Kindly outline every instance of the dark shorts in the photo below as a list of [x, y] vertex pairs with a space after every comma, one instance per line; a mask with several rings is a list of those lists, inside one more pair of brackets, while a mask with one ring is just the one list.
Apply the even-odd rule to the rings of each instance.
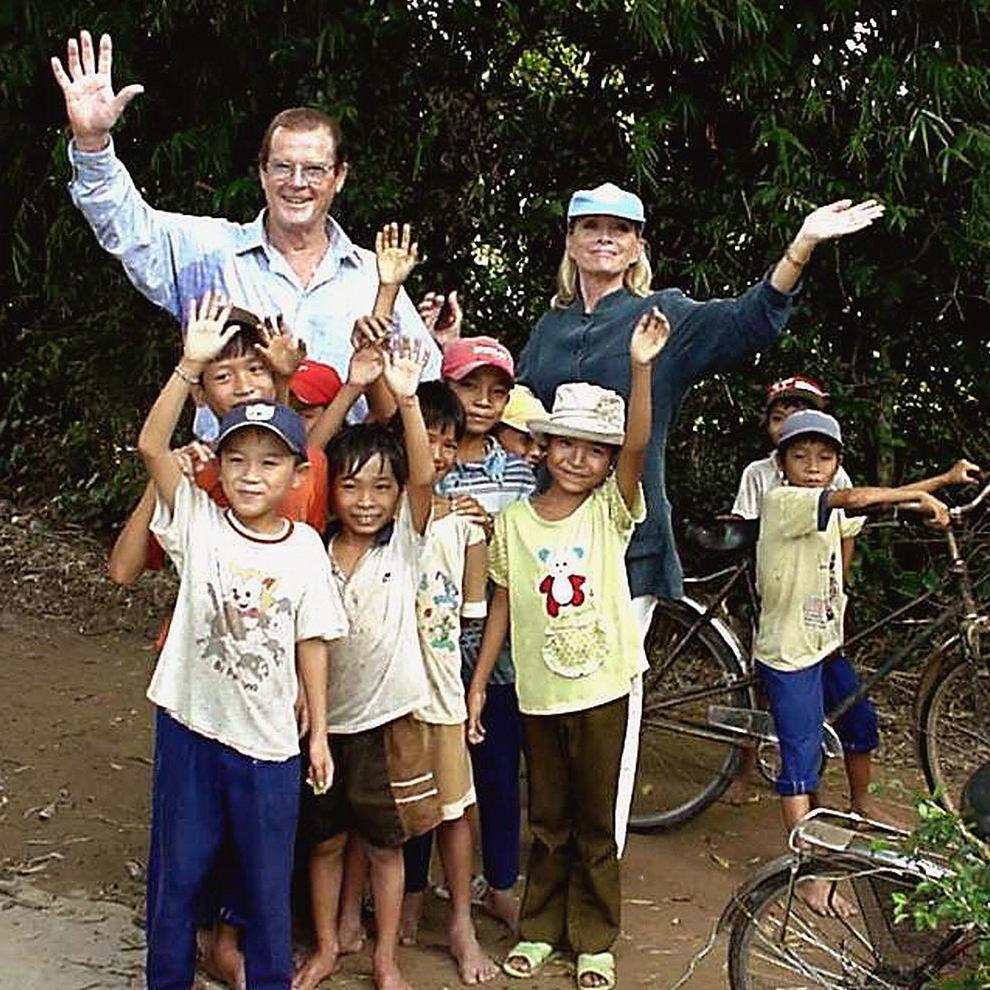
[[[757, 670], [768, 699], [780, 745], [781, 769], [776, 785], [779, 795], [792, 796], [817, 792], [822, 762], [823, 722], [826, 714], [858, 689], [858, 676], [847, 658], [839, 652], [812, 666], [797, 671], [781, 671], [757, 661]], [[835, 723], [834, 727], [846, 752], [870, 752], [877, 748], [879, 740], [877, 718], [872, 703], [862, 698]]]
[[329, 746], [334, 765], [333, 784], [326, 794], [316, 796], [307, 784], [303, 784], [300, 812], [300, 839], [308, 847], [350, 831], [356, 832], [371, 845], [383, 848], [397, 848], [410, 838], [429, 832], [441, 822], [439, 793], [432, 770], [427, 731], [424, 724], [407, 715], [377, 727], [353, 734], [329, 734]]

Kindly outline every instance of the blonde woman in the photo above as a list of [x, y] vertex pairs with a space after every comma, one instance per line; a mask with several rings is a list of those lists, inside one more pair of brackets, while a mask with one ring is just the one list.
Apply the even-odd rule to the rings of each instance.
[[[883, 215], [883, 205], [874, 200], [834, 202], [810, 213], [780, 259], [762, 279], [737, 297], [698, 302], [676, 289], [653, 290], [644, 238], [645, 214], [640, 197], [611, 183], [575, 192], [570, 201], [564, 251], [551, 308], [539, 319], [519, 360], [517, 379], [549, 407], [559, 384], [584, 381], [615, 391], [628, 401], [630, 388], [629, 345], [637, 321], [655, 306], [671, 324], [671, 338], [653, 366], [653, 424], [643, 477], [648, 517], [635, 531], [625, 559], [636, 616], [645, 637], [657, 599], [682, 595], [682, 575], [672, 533], [670, 507], [665, 490], [665, 449], [668, 430], [681, 400], [690, 387], [705, 376], [727, 370], [772, 345], [788, 319], [796, 285], [817, 244], [864, 229]], [[635, 684], [630, 698], [627, 737], [619, 778], [615, 834], [619, 855], [623, 848], [635, 773], [642, 699], [641, 684]]]

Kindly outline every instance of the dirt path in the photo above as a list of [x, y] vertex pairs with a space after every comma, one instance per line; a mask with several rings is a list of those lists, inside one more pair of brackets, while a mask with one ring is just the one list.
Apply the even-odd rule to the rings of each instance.
[[[0, 616], [0, 990], [32, 990], [57, 986], [63, 990], [142, 985], [143, 933], [139, 924], [146, 856], [151, 740], [151, 711], [144, 694], [154, 658], [147, 641], [120, 630], [83, 636], [65, 621], [47, 621], [9, 613]], [[780, 853], [781, 839], [777, 805], [767, 790], [758, 803], [739, 809], [719, 804], [696, 821], [669, 835], [633, 836], [623, 866], [624, 898], [623, 931], [617, 951], [621, 985], [668, 988], [677, 980], [708, 936], [731, 891], [756, 864]], [[404, 950], [403, 964], [416, 989], [457, 987], [456, 971], [443, 949], [443, 904], [432, 900], [419, 948]], [[696, 990], [724, 988], [724, 945], [719, 944], [698, 968], [689, 985]], [[369, 985], [370, 960], [365, 954], [349, 958], [333, 986]], [[483, 943], [500, 959], [509, 947], [509, 935], [488, 919], [478, 919]], [[573, 987], [572, 978], [562, 968], [539, 978], [531, 986]], [[519, 989], [519, 983], [502, 978], [492, 986]], [[830, 781], [837, 786], [842, 773], [833, 768]]]

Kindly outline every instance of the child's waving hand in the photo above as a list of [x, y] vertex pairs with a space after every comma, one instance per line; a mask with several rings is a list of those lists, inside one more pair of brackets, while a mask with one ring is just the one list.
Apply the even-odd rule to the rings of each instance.
[[959, 459], [949, 470], [946, 475], [947, 479], [947, 484], [972, 484], [978, 482], [980, 479], [981, 470], [979, 466], [966, 459]]
[[630, 355], [634, 364], [647, 366], [652, 364], [669, 339], [671, 329], [668, 320], [656, 306], [642, 316], [634, 329], [630, 343]]
[[398, 404], [414, 396], [419, 383], [421, 374], [429, 356], [423, 341], [403, 337], [396, 340], [391, 348], [385, 352], [385, 362], [384, 377], [386, 385]]
[[220, 292], [212, 290], [205, 294], [198, 304], [195, 300], [190, 300], [184, 340], [183, 357], [191, 363], [204, 366], [215, 358], [227, 343], [240, 329], [239, 325], [233, 324], [225, 330], [224, 326], [232, 308]]
[[256, 349], [269, 366], [275, 376], [287, 379], [291, 377], [306, 354], [306, 343], [291, 332], [280, 314], [275, 321], [266, 317], [257, 327], [262, 343], [256, 345]]
[[381, 348], [374, 345], [365, 345], [354, 350], [350, 359], [348, 370], [348, 383], [363, 390], [378, 380], [384, 371], [385, 361]]
[[401, 285], [406, 279], [417, 262], [418, 254], [418, 244], [411, 241], [411, 226], [407, 223], [402, 225], [401, 236], [398, 223], [393, 222], [384, 226], [376, 235], [375, 246], [380, 284], [384, 286], [391, 285]]

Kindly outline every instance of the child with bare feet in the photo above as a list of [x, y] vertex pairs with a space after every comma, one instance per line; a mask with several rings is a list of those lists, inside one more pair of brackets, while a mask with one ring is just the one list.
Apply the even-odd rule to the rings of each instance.
[[387, 425], [361, 424], [349, 427], [334, 436], [327, 449], [330, 501], [336, 524], [328, 545], [331, 566], [349, 618], [349, 634], [331, 648], [327, 728], [335, 769], [334, 784], [326, 794], [304, 788], [300, 817], [300, 841], [310, 849], [309, 876], [316, 949], [294, 975], [294, 990], [311, 990], [334, 971], [339, 953], [338, 910], [342, 873], [342, 854], [349, 830], [362, 838], [368, 857], [377, 929], [372, 975], [378, 990], [403, 990], [407, 985], [398, 967], [397, 950], [403, 891], [402, 846], [407, 839], [434, 829], [441, 817], [424, 724], [412, 715], [429, 702], [429, 690], [419, 645], [415, 601], [425, 531], [432, 507], [433, 461], [416, 391], [425, 356], [415, 343], [402, 339], [382, 346], [383, 380], [398, 410], [404, 433], [404, 445]]
[[[435, 495], [433, 512], [419, 564], [417, 602], [420, 642], [430, 687], [430, 702], [415, 714], [427, 727], [443, 819], [436, 833], [451, 903], [449, 943], [464, 984], [487, 982], [499, 973], [498, 967], [479, 945], [471, 916], [472, 835], [466, 812], [476, 799], [465, 733], [467, 715], [460, 646], [461, 618], [482, 620], [486, 615], [487, 545], [484, 530], [455, 509], [450, 498]], [[465, 426], [465, 412], [455, 393], [444, 382], [425, 382], [417, 389], [429, 438], [436, 478], [443, 478], [453, 467]], [[409, 840], [404, 847], [406, 874], [401, 941], [413, 945], [423, 912], [433, 841], [433, 833]]]
[[548, 490], [507, 507], [496, 519], [489, 568], [495, 587], [478, 661], [468, 694], [469, 740], [483, 738], [485, 731], [485, 689], [510, 626], [528, 777], [528, 811], [532, 838], [519, 923], [520, 939], [509, 952], [502, 967], [511, 977], [530, 978], [564, 945], [575, 951], [578, 990], [615, 987], [616, 973], [612, 949], [620, 930], [621, 891], [616, 826], [620, 770], [632, 684], [647, 666], [626, 575], [625, 554], [636, 525], [646, 516], [641, 480], [651, 431], [652, 368], [671, 331], [667, 319], [654, 308], [635, 325], [629, 347], [631, 385], [628, 424], [621, 395], [591, 384], [563, 384], [557, 390], [551, 415], [528, 424], [533, 433], [547, 438]]
[[[871, 506], [902, 505], [930, 514], [935, 525], [948, 524], [948, 509], [929, 492], [958, 479], [952, 472], [899, 488], [832, 488], [843, 450], [840, 425], [831, 415], [811, 409], [790, 413], [782, 426], [777, 452], [786, 483], [768, 492], [762, 500], [760, 533], [757, 549], [757, 579], [762, 600], [759, 627], [753, 653], [780, 742], [781, 770], [775, 787], [781, 796], [785, 827], [789, 830], [816, 804], [821, 758], [824, 714], [857, 692], [857, 674], [842, 652], [845, 603], [839, 511], [857, 512]], [[871, 818], [877, 814], [870, 791], [871, 753], [878, 744], [877, 719], [870, 702], [861, 698], [833, 725], [843, 744], [852, 809]], [[818, 913], [848, 916], [856, 910], [848, 901], [830, 896], [830, 884], [813, 878], [797, 888], [800, 895]]]

